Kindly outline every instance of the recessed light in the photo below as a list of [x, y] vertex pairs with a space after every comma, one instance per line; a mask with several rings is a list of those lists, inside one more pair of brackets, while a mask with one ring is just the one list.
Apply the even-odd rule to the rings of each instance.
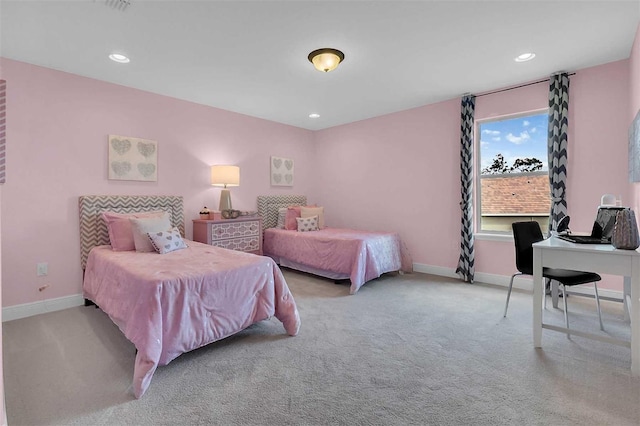
[[320, 116], [319, 114], [315, 113], [311, 113], [310, 115], [309, 113], [309, 118], [319, 118]]
[[130, 59], [126, 56], [122, 54], [117, 53], [113, 53], [109, 55], [109, 58], [114, 61], [120, 63], [129, 63], [130, 61]]
[[524, 53], [518, 56], [514, 59], [517, 62], [523, 62], [531, 60], [536, 57], [535, 53], [529, 52], [528, 53]]

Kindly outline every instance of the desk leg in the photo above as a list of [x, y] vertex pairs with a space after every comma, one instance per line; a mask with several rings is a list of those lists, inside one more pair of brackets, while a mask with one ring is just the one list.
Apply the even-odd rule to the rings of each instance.
[[640, 305], [639, 301], [640, 293], [640, 259], [636, 256], [634, 259], [632, 269], [632, 276], [630, 280], [631, 305], [629, 311], [630, 315], [631, 333], [631, 370], [633, 376], [640, 376], [640, 324], [637, 323], [640, 318]]
[[558, 281], [554, 280], [550, 280], [551, 293], [552, 299], [552, 305], [554, 309], [557, 309], [558, 307], [559, 296]]
[[545, 291], [545, 284], [542, 275], [542, 253], [539, 248], [533, 247], [533, 273], [534, 271], [533, 280], [533, 335], [534, 347], [541, 347], [542, 327], [543, 294]]
[[630, 310], [631, 308], [628, 303], [631, 295], [631, 277], [624, 276], [623, 285], [623, 293], [624, 315], [624, 321], [630, 321]]

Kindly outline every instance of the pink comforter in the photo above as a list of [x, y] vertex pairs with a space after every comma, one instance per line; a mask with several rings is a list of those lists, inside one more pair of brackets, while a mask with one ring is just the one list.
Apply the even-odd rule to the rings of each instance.
[[387, 272], [396, 271], [412, 272], [412, 263], [409, 255], [399, 237], [397, 233], [371, 232], [347, 229], [329, 228], [311, 232], [300, 232], [275, 228], [265, 229], [263, 248], [264, 253], [277, 259], [285, 259], [317, 269], [334, 273], [349, 276], [351, 281], [350, 294], [355, 294], [362, 285], [368, 281], [374, 279]]
[[108, 245], [95, 247], [89, 254], [83, 285], [84, 297], [93, 301], [108, 315], [138, 350], [135, 362], [133, 388], [136, 398], [140, 398], [148, 387], [158, 365], [165, 365], [181, 354], [234, 334], [257, 322], [275, 315], [283, 324], [287, 333], [292, 336], [298, 333], [300, 320], [295, 301], [279, 268], [271, 258], [214, 247], [188, 240], [189, 248], [161, 255], [156, 253], [113, 252]]

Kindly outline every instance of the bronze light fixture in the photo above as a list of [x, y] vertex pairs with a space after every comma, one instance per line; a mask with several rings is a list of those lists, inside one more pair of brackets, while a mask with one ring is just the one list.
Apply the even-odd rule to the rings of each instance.
[[330, 48], [323, 48], [312, 51], [308, 56], [309, 61], [313, 64], [316, 69], [320, 71], [327, 72], [334, 70], [344, 59], [344, 53], [336, 49]]

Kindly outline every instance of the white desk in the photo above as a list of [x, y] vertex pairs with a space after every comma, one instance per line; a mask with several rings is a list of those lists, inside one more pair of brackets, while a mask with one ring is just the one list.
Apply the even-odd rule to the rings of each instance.
[[640, 252], [633, 250], [619, 250], [610, 245], [598, 245], [576, 244], [553, 237], [546, 240], [533, 244], [534, 295], [533, 300], [533, 329], [534, 347], [541, 347], [542, 332], [543, 328], [566, 333], [566, 328], [543, 323], [543, 297], [545, 284], [542, 275], [543, 267], [559, 268], [588, 271], [614, 275], [620, 275], [625, 277], [625, 287], [631, 287], [624, 292], [630, 294], [625, 299], [630, 315], [631, 329], [631, 342], [602, 335], [598, 335], [577, 330], [567, 330], [571, 334], [590, 338], [631, 348], [631, 369], [633, 375], [640, 376], [640, 324], [633, 324], [640, 319]]

